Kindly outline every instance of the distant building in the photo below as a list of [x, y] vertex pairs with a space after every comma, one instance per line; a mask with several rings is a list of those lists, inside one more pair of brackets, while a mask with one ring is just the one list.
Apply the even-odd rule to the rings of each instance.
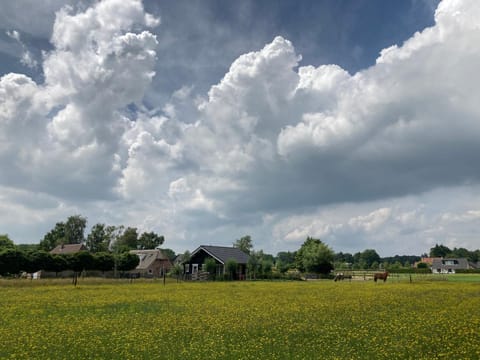
[[85, 245], [81, 244], [62, 244], [57, 246], [49, 252], [51, 253], [49, 254], [56, 254], [60, 255], [69, 254], [73, 254], [77, 253], [81, 251], [88, 251], [87, 247]]
[[470, 264], [466, 258], [434, 258], [431, 267], [432, 273], [441, 274], [452, 274], [459, 270], [464, 270], [476, 268], [471, 264]]
[[161, 277], [169, 271], [173, 266], [171, 262], [165, 254], [159, 249], [153, 249], [151, 250], [131, 250], [130, 253], [135, 254], [139, 257], [139, 265], [130, 273], [137, 274], [143, 277]]
[[[419, 262], [424, 263], [425, 263], [431, 266], [432, 265], [434, 260], [436, 259], [440, 259], [441, 258], [429, 257], [422, 257], [420, 261]], [[418, 261], [417, 263], [415, 264], [418, 264]]]
[[222, 275], [226, 274], [226, 265], [229, 260], [234, 260], [237, 264], [237, 269], [233, 278], [241, 280], [246, 278], [246, 272], [249, 255], [237, 248], [231, 247], [201, 245], [191, 253], [190, 260], [185, 265], [185, 273], [190, 275], [192, 279], [196, 279], [203, 266], [207, 258], [213, 258], [217, 264], [216, 275]]

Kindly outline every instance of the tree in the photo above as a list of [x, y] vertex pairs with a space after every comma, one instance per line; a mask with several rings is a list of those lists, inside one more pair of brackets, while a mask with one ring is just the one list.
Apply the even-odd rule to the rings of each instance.
[[454, 248], [450, 254], [446, 254], [448, 255], [445, 257], [458, 258], [467, 258], [469, 261], [476, 262], [472, 259], [474, 258], [473, 253], [465, 248]]
[[174, 250], [167, 248], [162, 248], [161, 250], [164, 255], [171, 261], [175, 260], [176, 256], [176, 254]]
[[440, 245], [436, 244], [435, 246], [430, 249], [430, 257], [444, 257], [448, 254], [451, 253], [451, 250], [447, 247], [443, 245]]
[[216, 261], [212, 258], [208, 257], [210, 258], [206, 258], [204, 263], [205, 267], [205, 269], [209, 274], [209, 276], [213, 279], [215, 279], [217, 269], [217, 265]]
[[338, 264], [339, 267], [348, 268], [354, 263], [354, 258], [352, 254], [348, 253], [338, 252], [340, 253], [336, 253], [335, 256], [334, 260], [336, 264]]
[[135, 269], [139, 263], [139, 258], [136, 254], [132, 254], [127, 252], [125, 252], [119, 255], [118, 255], [116, 260], [117, 262], [117, 269], [120, 271], [127, 271]]
[[26, 253], [29, 252], [35, 252], [39, 250], [39, 244], [17, 244], [19, 245], [15, 245], [15, 246], [17, 249]]
[[59, 272], [60, 272], [68, 269], [69, 267], [68, 261], [64, 255], [53, 255], [52, 257], [52, 261], [45, 270], [48, 271], [52, 271], [56, 273], [57, 276]]
[[0, 234], [0, 249], [7, 248], [15, 248], [15, 245], [13, 241], [11, 240], [7, 234]]
[[233, 280], [235, 276], [236, 270], [237, 272], [238, 265], [237, 261], [233, 259], [228, 259], [225, 264], [225, 267], [228, 275], [231, 280]]
[[365, 268], [372, 268], [373, 263], [380, 263], [381, 259], [377, 252], [373, 249], [367, 249], [360, 253], [360, 254], [359, 258], [360, 262], [364, 267]]
[[103, 252], [107, 251], [109, 244], [112, 239], [112, 236], [114, 231], [114, 227], [104, 225], [106, 224], [96, 223], [92, 228], [90, 233], [87, 237], [86, 241], [86, 245], [90, 252], [94, 253]]
[[268, 257], [263, 259], [261, 264], [262, 276], [265, 278], [267, 278], [271, 276], [273, 268], [273, 263]]
[[66, 242], [65, 237], [65, 223], [62, 222], [58, 222], [53, 229], [48, 232], [40, 242], [39, 246], [41, 250], [50, 251], [58, 245]]
[[95, 254], [94, 255], [94, 261], [95, 265], [94, 266], [95, 270], [98, 270], [103, 272], [112, 270], [114, 269], [115, 261], [113, 254], [106, 252], [100, 252]]
[[94, 268], [95, 264], [94, 258], [92, 254], [87, 251], [81, 251], [67, 257], [67, 259], [70, 269], [74, 271], [75, 272], [80, 272], [86, 270], [91, 270]]
[[116, 247], [118, 252], [124, 252], [133, 249], [137, 249], [138, 241], [138, 237], [137, 228], [128, 227], [125, 230], [119, 237], [115, 244], [115, 248]]
[[179, 264], [175, 264], [170, 270], [169, 275], [174, 276], [176, 276], [178, 281], [178, 279], [183, 273], [183, 266]]
[[295, 267], [295, 259], [296, 253], [294, 252], [279, 252], [277, 255], [276, 264], [276, 268], [282, 273], [284, 273], [290, 269]]
[[68, 218], [65, 224], [65, 244], [82, 244], [85, 240], [84, 235], [84, 231], [86, 226], [87, 220], [86, 218], [79, 215], [73, 215]]
[[160, 236], [153, 232], [143, 232], [138, 240], [138, 246], [142, 249], [154, 249], [163, 244], [165, 239], [164, 240], [164, 236]]
[[33, 252], [25, 253], [26, 265], [23, 270], [29, 273], [33, 273], [41, 270], [45, 270], [52, 267], [53, 260], [53, 256], [49, 253], [42, 250]]
[[253, 247], [252, 240], [250, 236], [251, 235], [247, 235], [242, 237], [241, 238], [236, 240], [233, 244], [234, 247], [239, 249], [248, 254], [252, 251]]
[[25, 269], [26, 259], [24, 253], [14, 248], [6, 248], [0, 251], [0, 275], [16, 275], [21, 271]]
[[308, 237], [297, 252], [296, 260], [298, 266], [301, 271], [313, 272], [314, 273], [328, 274], [333, 268], [334, 252], [319, 239]]
[[255, 279], [256, 279], [261, 270], [261, 264], [263, 253], [262, 249], [261, 251], [251, 251], [247, 264], [247, 268], [250, 278]]

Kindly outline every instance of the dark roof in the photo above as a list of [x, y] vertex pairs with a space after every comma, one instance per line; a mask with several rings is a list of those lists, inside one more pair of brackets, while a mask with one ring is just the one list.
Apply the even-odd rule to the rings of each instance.
[[196, 250], [192, 252], [191, 257], [197, 253], [202, 250], [209, 254], [209, 255], [213, 257], [223, 264], [224, 264], [230, 259], [234, 260], [240, 264], [247, 264], [249, 257], [250, 256], [238, 248], [230, 247], [204, 245], [200, 245]]
[[82, 244], [62, 244], [57, 246], [52, 250], [49, 252], [52, 254], [71, 254], [79, 252], [89, 250]]
[[448, 269], [467, 269], [469, 268], [469, 264], [467, 259], [465, 258], [435, 258], [432, 264], [432, 268], [437, 269], [435, 268]]

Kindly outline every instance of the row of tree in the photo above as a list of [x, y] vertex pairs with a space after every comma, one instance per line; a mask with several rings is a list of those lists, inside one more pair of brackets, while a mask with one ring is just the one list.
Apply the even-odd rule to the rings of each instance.
[[416, 263], [420, 262], [422, 257], [466, 258], [471, 262], [480, 262], [480, 250], [471, 251], [464, 248], [458, 248], [450, 249], [446, 246], [437, 244], [431, 248], [429, 254], [415, 255], [396, 255], [392, 257], [382, 257], [373, 249], [368, 249], [353, 254], [340, 252], [336, 253], [319, 239], [308, 237], [299, 250], [292, 252], [280, 252], [275, 256], [266, 254], [261, 250], [257, 251], [253, 250], [253, 243], [250, 236], [244, 236], [233, 243], [234, 247], [239, 248], [250, 255], [248, 270], [252, 277], [263, 276], [270, 273], [272, 269], [282, 273], [295, 269], [302, 272], [327, 273], [334, 269], [369, 269], [376, 270], [381, 269], [394, 270], [411, 268]]
[[429, 257], [433, 257], [454, 258], [464, 258], [468, 259], [468, 261], [476, 263], [480, 261], [480, 249], [475, 250], [471, 251], [465, 248], [456, 248], [451, 249], [441, 244], [437, 244], [430, 249]]
[[[117, 256], [131, 249], [151, 249], [159, 247], [165, 241], [164, 237], [152, 232], [144, 232], [139, 235], [136, 227], [111, 226], [100, 223], [93, 225], [90, 232], [85, 238], [87, 219], [79, 215], [72, 215], [63, 222], [59, 222], [44, 236], [39, 245], [16, 245], [5, 235], [0, 235], [0, 274], [13, 273], [21, 266], [23, 271], [31, 270], [38, 266], [39, 259], [45, 259], [52, 255], [46, 253], [60, 244], [85, 244], [91, 254], [73, 257], [62, 264], [62, 260], [55, 259], [60, 265], [53, 265], [54, 261], [49, 258], [45, 269], [74, 269], [76, 261], [81, 261], [84, 269], [111, 270], [110, 259], [114, 258], [114, 265], [120, 264], [119, 270], [124, 269], [129, 266], [123, 266], [126, 260]], [[374, 249], [369, 249], [353, 254], [340, 252], [336, 253], [328, 246], [319, 239], [308, 237], [298, 250], [293, 252], [280, 252], [275, 256], [265, 253], [261, 250], [254, 250], [252, 238], [248, 235], [236, 240], [233, 245], [250, 255], [247, 270], [251, 278], [269, 277], [273, 271], [283, 274], [291, 270], [303, 272], [322, 273], [327, 273], [334, 269], [389, 269], [410, 268], [416, 262], [420, 262], [421, 256], [407, 255], [381, 258]], [[464, 248], [457, 248], [451, 249], [443, 245], [436, 244], [429, 252], [429, 257], [459, 257], [466, 258], [472, 262], [478, 262], [480, 258], [480, 250], [470, 251]], [[162, 249], [172, 261], [176, 256], [175, 252], [169, 249]], [[188, 259], [188, 250], [183, 256]], [[427, 257], [426, 253], [421, 257]], [[12, 270], [8, 271], [8, 265]]]
[[53, 272], [57, 273], [68, 270], [72, 271], [76, 273], [88, 270], [96, 270], [104, 272], [108, 271], [117, 270], [121, 272], [132, 270], [138, 265], [139, 259], [137, 255], [126, 252], [118, 254], [114, 254], [106, 252], [101, 252], [93, 254], [87, 251], [83, 251], [69, 255], [61, 255], [51, 254], [42, 250], [28, 252], [20, 250], [14, 247], [5, 247], [0, 249], [0, 275], [4, 276], [9, 275], [17, 275], [23, 272], [31, 274], [41, 270], [49, 272]]
[[100, 223], [93, 225], [89, 234], [85, 238], [85, 231], [87, 224], [87, 219], [80, 215], [73, 215], [63, 222], [58, 222], [43, 238], [40, 242], [39, 247], [42, 250], [49, 251], [61, 244], [85, 244], [89, 251], [93, 253], [110, 251], [118, 253], [127, 251], [133, 249], [153, 249], [163, 244], [165, 240], [164, 237], [153, 232], [145, 232], [139, 234], [137, 228], [132, 227], [118, 226], [113, 226]]

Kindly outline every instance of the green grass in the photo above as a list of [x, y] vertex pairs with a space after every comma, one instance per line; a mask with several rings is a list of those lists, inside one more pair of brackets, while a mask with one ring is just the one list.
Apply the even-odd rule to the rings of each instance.
[[480, 288], [477, 283], [444, 281], [420, 281], [412, 283], [397, 281], [378, 283], [357, 281], [347, 282], [320, 281], [304, 282], [253, 282], [185, 283], [168, 282], [164, 287], [161, 281], [112, 281], [83, 279], [75, 289], [68, 281], [1, 281], [0, 359], [292, 359], [480, 359]]

